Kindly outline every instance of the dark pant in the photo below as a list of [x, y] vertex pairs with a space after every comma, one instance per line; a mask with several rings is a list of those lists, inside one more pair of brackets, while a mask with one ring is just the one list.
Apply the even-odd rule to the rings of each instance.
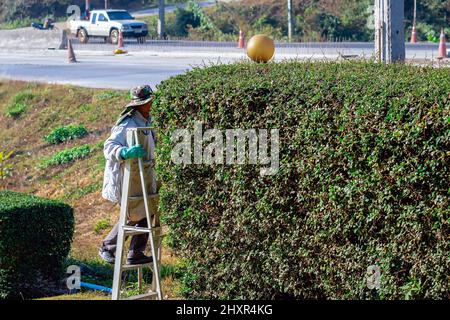
[[[139, 253], [145, 251], [148, 240], [149, 233], [136, 235], [132, 237], [129, 250], [128, 257], [133, 257], [134, 254]], [[119, 228], [119, 222], [114, 227], [105, 239], [104, 239], [102, 247], [105, 250], [115, 253], [117, 245], [117, 241]], [[145, 218], [138, 222], [135, 226], [145, 228], [147, 227], [147, 219]]]

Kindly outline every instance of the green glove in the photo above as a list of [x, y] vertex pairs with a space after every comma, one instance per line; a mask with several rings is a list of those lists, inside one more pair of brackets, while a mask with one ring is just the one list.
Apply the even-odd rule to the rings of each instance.
[[146, 156], [147, 154], [148, 153], [144, 150], [142, 145], [138, 145], [131, 147], [127, 148], [123, 148], [120, 152], [120, 156], [125, 160], [131, 159], [134, 158], [142, 158]]

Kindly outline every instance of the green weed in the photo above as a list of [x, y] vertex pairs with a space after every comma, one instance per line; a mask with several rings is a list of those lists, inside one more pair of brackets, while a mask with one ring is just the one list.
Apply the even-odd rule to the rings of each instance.
[[103, 101], [105, 100], [109, 100], [114, 98], [123, 97], [125, 93], [124, 92], [108, 90], [97, 94], [96, 96], [97, 100]]
[[72, 191], [67, 193], [62, 197], [61, 196], [61, 200], [76, 200], [81, 198], [86, 195], [94, 192], [100, 188], [101, 188], [101, 183], [94, 183], [82, 188], [78, 188]]
[[9, 163], [8, 159], [9, 160], [13, 153], [13, 151], [7, 153], [0, 151], [0, 180], [4, 179], [7, 177], [11, 176], [11, 173], [13, 169], [13, 165]]
[[45, 159], [41, 162], [41, 166], [45, 168], [50, 166], [54, 166], [72, 162], [76, 160], [84, 158], [89, 155], [91, 151], [91, 147], [88, 145], [82, 145], [84, 146], [79, 146], [68, 149], [61, 151], [49, 158]]
[[27, 102], [35, 97], [35, 94], [30, 90], [25, 90], [13, 96], [12, 101], [13, 104], [23, 104]]
[[88, 133], [87, 129], [82, 125], [70, 125], [66, 126], [63, 126], [55, 129], [48, 135], [43, 138], [45, 142], [53, 144], [58, 144], [70, 140], [81, 138], [87, 135]]
[[94, 232], [98, 234], [102, 232], [102, 231], [107, 229], [110, 228], [110, 223], [108, 219], [99, 219], [94, 226]]
[[14, 103], [16, 104], [12, 104], [8, 105], [7, 109], [6, 109], [5, 113], [8, 117], [17, 118], [19, 117], [27, 111], [27, 107], [25, 104], [19, 103]]
[[6, 109], [5, 114], [9, 117], [17, 118], [27, 111], [27, 104], [30, 100], [34, 98], [35, 96], [30, 90], [26, 90], [19, 93], [12, 97], [10, 102]]

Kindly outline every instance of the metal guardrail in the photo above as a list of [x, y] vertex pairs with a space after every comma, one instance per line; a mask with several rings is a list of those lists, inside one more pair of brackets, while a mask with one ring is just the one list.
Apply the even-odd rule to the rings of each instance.
[[[296, 43], [276, 42], [276, 54], [292, 56], [310, 56], [315, 58], [326, 57], [353, 56], [364, 57], [368, 58], [374, 55], [374, 42], [304, 42]], [[240, 53], [245, 54], [245, 50], [237, 48], [237, 42], [200, 41], [178, 40], [156, 40], [152, 39], [143, 44], [138, 44], [136, 40], [132, 39], [125, 39], [125, 49], [130, 52], [183, 52], [195, 54], [202, 52], [219, 56], [223, 55]], [[406, 48], [408, 58], [432, 58], [436, 56], [438, 44], [430, 43], [411, 44], [407, 43]], [[112, 52], [118, 47], [108, 43], [104, 43], [103, 39], [94, 39], [86, 44], [82, 44], [75, 38], [73, 42], [75, 50], [107, 51]]]
[[[142, 44], [138, 44], [136, 40], [132, 39], [124, 39], [125, 46], [132, 48], [138, 48], [167, 47], [186, 47], [209, 48], [237, 48], [237, 42], [231, 42], [225, 41], [221, 42], [217, 41], [205, 41], [183, 40], [148, 40]], [[295, 49], [300, 48], [318, 48], [345, 49], [352, 48], [365, 49], [374, 48], [374, 42], [297, 42], [293, 43], [281, 42], [276, 42], [276, 48], [291, 48]], [[71, 42], [79, 48], [85, 48], [87, 49], [97, 47], [110, 48], [114, 48], [117, 46], [106, 42], [102, 39], [90, 39], [88, 44], [81, 44], [78, 39], [74, 38]], [[434, 49], [439, 45], [436, 43], [420, 43], [414, 44], [406, 43], [406, 48], [411, 48], [427, 50]]]

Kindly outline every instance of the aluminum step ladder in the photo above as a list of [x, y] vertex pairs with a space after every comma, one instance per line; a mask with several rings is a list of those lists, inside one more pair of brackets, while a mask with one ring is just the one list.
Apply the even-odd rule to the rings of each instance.
[[[112, 296], [112, 300], [150, 300], [155, 299], [162, 300], [162, 294], [160, 276], [161, 254], [161, 243], [164, 235], [161, 228], [159, 218], [159, 213], [155, 213], [153, 222], [151, 219], [151, 214], [149, 210], [149, 200], [154, 197], [158, 197], [158, 193], [150, 195], [147, 191], [144, 170], [144, 160], [139, 157], [138, 162], [142, 191], [142, 196], [138, 197], [130, 197], [130, 188], [132, 164], [132, 160], [125, 161], [120, 211], [119, 226], [114, 273]], [[136, 265], [123, 264], [126, 237], [145, 233], [149, 234], [150, 249], [153, 260], [151, 263]], [[128, 209], [129, 200], [139, 200], [143, 198], [148, 228], [136, 227], [127, 225]], [[121, 288], [123, 280], [123, 271], [137, 270], [139, 295], [130, 296], [125, 299], [121, 298]], [[151, 131], [153, 128], [133, 128], [127, 130], [126, 136], [128, 146], [133, 146], [138, 145], [140, 136], [146, 131]], [[143, 286], [143, 268], [149, 268], [152, 272], [152, 281], [151, 290], [142, 294]]]

